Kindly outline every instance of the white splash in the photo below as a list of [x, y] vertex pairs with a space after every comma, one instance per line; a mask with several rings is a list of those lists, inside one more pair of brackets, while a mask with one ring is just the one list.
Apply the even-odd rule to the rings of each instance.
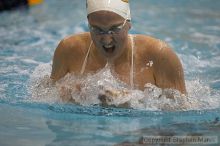
[[52, 83], [49, 77], [51, 70], [52, 69], [51, 64], [41, 64], [37, 67], [36, 67], [33, 73], [30, 78], [29, 94], [33, 95], [31, 96], [32, 97], [27, 99], [29, 102], [29, 100], [33, 102], [43, 102], [52, 103], [61, 101], [58, 90], [57, 89]]
[[153, 65], [153, 61], [151, 59], [150, 61], [146, 63], [147, 68], [148, 67], [152, 67]]
[[31, 86], [30, 90], [32, 95], [31, 101], [46, 102], [73, 102], [77, 104], [88, 106], [89, 105], [97, 105], [97, 104], [105, 106], [123, 107], [130, 108], [148, 110], [168, 110], [166, 111], [175, 110], [196, 110], [216, 108], [220, 107], [219, 103], [219, 94], [215, 93], [213, 94], [211, 89], [207, 86], [203, 84], [198, 81], [186, 81], [187, 89], [188, 93], [187, 97], [176, 90], [170, 89], [165, 89], [163, 90], [151, 84], [146, 84], [144, 91], [138, 90], [132, 90], [126, 85], [113, 76], [109, 67], [103, 69], [93, 75], [89, 74], [89, 75], [83, 77], [72, 74], [68, 74], [63, 78], [54, 84], [51, 83], [49, 76], [51, 69], [51, 64], [42, 64], [37, 67], [32, 75], [31, 80]]

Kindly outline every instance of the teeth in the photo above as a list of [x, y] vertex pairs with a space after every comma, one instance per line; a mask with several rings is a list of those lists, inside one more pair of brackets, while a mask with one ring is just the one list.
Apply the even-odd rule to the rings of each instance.
[[103, 46], [105, 51], [108, 53], [112, 53], [114, 50], [115, 46], [113, 45], [105, 45]]
[[112, 48], [114, 46], [112, 45], [106, 45], [103, 47], [108, 48]]

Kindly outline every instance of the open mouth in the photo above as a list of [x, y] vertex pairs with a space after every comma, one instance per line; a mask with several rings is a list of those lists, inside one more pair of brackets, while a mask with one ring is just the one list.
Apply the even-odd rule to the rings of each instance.
[[113, 45], [104, 45], [103, 47], [105, 51], [105, 52], [109, 53], [113, 53], [115, 49], [115, 46]]

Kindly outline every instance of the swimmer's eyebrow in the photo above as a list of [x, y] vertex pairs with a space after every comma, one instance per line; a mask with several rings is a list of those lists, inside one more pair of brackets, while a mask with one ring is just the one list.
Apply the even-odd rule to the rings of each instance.
[[[124, 24], [124, 22], [120, 22], [122, 23], [115, 24], [110, 27], [110, 29], [113, 28], [117, 27]], [[96, 25], [90, 25], [93, 27], [100, 29], [102, 29], [102, 28]]]
[[89, 25], [91, 26], [98, 29], [103, 29], [99, 27], [100, 26], [94, 25]]
[[113, 28], [120, 26], [124, 24], [124, 22], [116, 24], [115, 24], [112, 26], [110, 27]]

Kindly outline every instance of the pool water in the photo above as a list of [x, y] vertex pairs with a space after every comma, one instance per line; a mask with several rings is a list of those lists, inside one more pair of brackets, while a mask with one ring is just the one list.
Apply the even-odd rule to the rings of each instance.
[[[125, 108], [103, 107], [96, 105], [89, 106], [86, 101], [86, 106], [65, 103], [59, 102], [59, 96], [52, 87], [46, 88], [37, 86], [39, 82], [45, 81], [50, 73], [53, 54], [56, 47], [60, 40], [66, 36], [77, 33], [88, 31], [86, 17], [85, 2], [65, 0], [61, 1], [45, 0], [44, 4], [26, 9], [22, 9], [0, 13], [0, 117], [0, 146], [26, 146], [33, 145], [37, 146], [48, 145], [46, 146], [71, 145], [83, 146], [92, 145], [122, 145], [123, 141], [132, 144], [138, 143], [140, 138], [147, 135], [154, 136], [170, 136], [174, 135], [179, 136], [217, 136], [219, 142], [212, 145], [220, 145], [220, 63], [220, 12], [219, 8], [220, 4], [219, 0], [212, 0], [212, 4], [207, 0], [200, 0], [194, 1], [190, 0], [180, 1], [169, 0], [169, 1], [138, 0], [138, 2], [131, 1], [132, 23], [133, 27], [130, 33], [135, 34], [140, 33], [153, 36], [169, 43], [176, 52], [183, 64], [188, 94], [187, 99], [191, 102], [197, 102], [199, 106], [192, 106], [183, 110], [165, 111], [161, 110], [160, 106], [165, 101], [170, 105], [174, 103], [166, 100], [161, 101], [151, 101], [147, 100], [144, 105], [134, 104], [133, 108], [123, 109]], [[96, 76], [92, 76], [88, 78], [91, 84]], [[105, 70], [100, 72], [104, 77], [108, 72]], [[140, 93], [135, 91], [132, 93]]]

